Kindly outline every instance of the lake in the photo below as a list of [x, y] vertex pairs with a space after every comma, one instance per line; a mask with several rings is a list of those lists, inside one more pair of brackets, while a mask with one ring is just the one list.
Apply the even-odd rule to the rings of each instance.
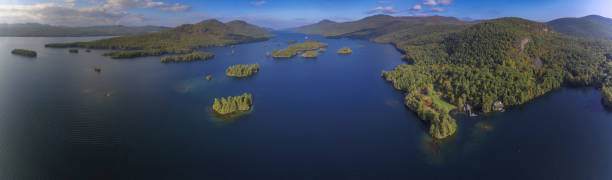
[[[391, 70], [402, 62], [401, 55], [392, 45], [345, 39], [328, 39], [318, 36], [306, 36], [328, 43], [330, 47], [316, 59], [295, 58], [279, 60], [264, 56], [266, 52], [287, 47], [287, 40], [295, 39], [304, 42], [306, 35], [276, 32], [276, 38], [263, 42], [235, 45], [233, 56], [231, 47], [216, 47], [201, 50], [215, 54], [215, 58], [207, 61], [173, 64], [160, 63], [160, 57], [147, 57], [124, 60], [114, 60], [100, 55], [106, 50], [94, 50], [88, 54], [83, 48], [76, 54], [68, 53], [68, 49], [43, 48], [46, 43], [96, 40], [102, 37], [52, 38], [18, 37], [0, 37], [0, 179], [296, 179], [612, 179], [612, 112], [606, 111], [600, 102], [600, 91], [592, 88], [567, 88], [556, 90], [524, 105], [510, 108], [502, 113], [493, 113], [470, 118], [462, 114], [454, 114], [459, 126], [456, 135], [441, 141], [431, 140], [422, 122], [403, 105], [403, 95], [380, 77], [381, 70]], [[221, 120], [211, 115], [210, 110], [214, 98], [240, 95], [245, 92], [253, 93], [255, 109], [249, 114], [233, 120]], [[260, 72], [249, 78], [237, 79], [225, 77], [225, 69], [232, 64], [260, 64]], [[38, 58], [21, 57], [9, 53], [14, 48], [24, 48], [38, 51]], [[352, 55], [339, 55], [335, 52], [344, 46], [353, 49]], [[101, 67], [101, 73], [94, 72], [92, 67]], [[205, 81], [206, 75], [212, 75], [212, 81]]]

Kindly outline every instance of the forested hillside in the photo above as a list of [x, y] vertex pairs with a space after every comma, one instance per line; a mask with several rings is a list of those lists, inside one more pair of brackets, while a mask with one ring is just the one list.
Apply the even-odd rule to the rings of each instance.
[[[508, 106], [521, 104], [563, 85], [582, 86], [598, 86], [611, 83], [609, 74], [612, 69], [609, 58], [612, 47], [611, 41], [575, 38], [557, 33], [548, 25], [518, 18], [501, 18], [472, 24], [448, 22], [427, 23], [396, 28], [385, 26], [373, 30], [367, 27], [342, 34], [334, 34], [333, 37], [358, 37], [379, 42], [392, 43], [400, 50], [405, 53], [404, 58], [409, 64], [397, 66], [393, 71], [383, 71], [382, 76], [393, 84], [395, 88], [406, 92], [406, 105], [430, 126], [430, 134], [437, 138], [445, 138], [455, 133], [456, 121], [447, 114], [452, 109], [459, 107], [458, 110], [469, 107], [485, 112], [491, 112], [495, 102]], [[318, 33], [328, 27], [335, 33], [333, 25], [328, 26], [311, 32], [307, 29], [295, 30], [308, 33]], [[383, 33], [370, 33], [366, 36], [354, 36], [362, 32], [385, 32]]]

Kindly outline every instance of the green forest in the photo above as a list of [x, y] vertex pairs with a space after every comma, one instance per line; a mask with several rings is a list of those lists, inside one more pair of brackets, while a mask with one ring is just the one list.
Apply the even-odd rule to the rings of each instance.
[[162, 63], [175, 62], [187, 62], [199, 60], [207, 60], [212, 58], [215, 56], [211, 53], [203, 52], [194, 52], [192, 53], [183, 55], [175, 56], [167, 56], [162, 58], [161, 61]]
[[602, 98], [602, 102], [608, 109], [612, 109], [612, 87], [608, 86], [604, 86], [603, 88], [602, 86], [602, 92], [601, 94]]
[[297, 44], [290, 45], [288, 48], [280, 50], [275, 50], [273, 53], [273, 57], [276, 58], [290, 58], [295, 56], [304, 51], [307, 51], [316, 50], [320, 48], [326, 47], [329, 45], [328, 44], [314, 40], [309, 40], [305, 42]]
[[13, 54], [14, 54], [30, 57], [36, 57], [37, 55], [37, 53], [35, 51], [23, 49], [14, 49], [10, 52]]
[[240, 65], [235, 65], [228, 67], [226, 71], [226, 75], [230, 77], [247, 77], [253, 75], [259, 71], [259, 65], [257, 64], [245, 65], [247, 64], [242, 64]]
[[[386, 18], [397, 19], [399, 17], [376, 16], [377, 22], [367, 18], [358, 23], [351, 22], [355, 31], [344, 34], [332, 33], [336, 37], [352, 37], [393, 44], [404, 53], [403, 57], [408, 64], [398, 66], [393, 71], [383, 71], [382, 77], [393, 84], [395, 88], [406, 92], [405, 101], [408, 108], [416, 112], [419, 117], [429, 125], [430, 135], [439, 139], [452, 135], [456, 128], [456, 121], [447, 113], [452, 109], [458, 109], [467, 104], [484, 113], [493, 111], [494, 102], [499, 101], [505, 106], [519, 105], [562, 86], [600, 86], [610, 84], [612, 79], [608, 74], [612, 73], [609, 55], [612, 51], [612, 45], [610, 41], [573, 37], [557, 33], [548, 25], [517, 18], [503, 18], [485, 21], [473, 24], [460, 23], [450, 20], [434, 23], [426, 23], [419, 26], [406, 26], [402, 24], [391, 25], [387, 24], [376, 28], [370, 27]], [[322, 27], [310, 26], [307, 28], [320, 30], [327, 28], [338, 30], [334, 25], [327, 24]], [[363, 30], [358, 29], [355, 24], [362, 24]], [[399, 18], [399, 21], [407, 21], [409, 25], [411, 20]], [[343, 28], [349, 25], [338, 25]]]
[[215, 98], [214, 101], [212, 108], [214, 112], [220, 115], [227, 115], [239, 112], [243, 112], [248, 111], [252, 109], [253, 102], [253, 98], [251, 94], [247, 93], [242, 94], [244, 95], [238, 96], [233, 96], [235, 97], [230, 96], [226, 98]]

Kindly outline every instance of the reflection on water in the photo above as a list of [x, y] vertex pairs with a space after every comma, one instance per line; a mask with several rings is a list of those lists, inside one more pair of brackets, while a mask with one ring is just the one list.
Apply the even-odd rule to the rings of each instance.
[[470, 130], [471, 131], [469, 136], [467, 137], [463, 150], [464, 155], [469, 155], [483, 146], [486, 140], [488, 135], [492, 133], [492, 130], [493, 132], [495, 128], [494, 126], [494, 122], [491, 120], [482, 119], [478, 119], [476, 123], [474, 125]]
[[435, 166], [442, 166], [445, 164], [450, 153], [454, 151], [456, 147], [456, 135], [451, 136], [447, 138], [441, 140], [433, 138], [427, 133], [423, 133], [422, 140], [421, 149], [424, 155], [424, 159], [427, 164]]

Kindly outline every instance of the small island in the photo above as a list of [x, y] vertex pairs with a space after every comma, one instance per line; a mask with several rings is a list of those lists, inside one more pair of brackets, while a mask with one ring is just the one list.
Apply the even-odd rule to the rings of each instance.
[[93, 68], [94, 72], [100, 73], [101, 72], [101, 68], [99, 67], [95, 67]]
[[251, 110], [253, 105], [253, 99], [252, 95], [248, 93], [244, 93], [243, 95], [239, 96], [233, 96], [235, 97], [230, 96], [226, 98], [215, 98], [214, 101], [212, 108], [213, 112], [219, 115], [230, 115], [236, 113], [242, 112], [246, 112]]
[[245, 65], [240, 64], [242, 65], [234, 65], [229, 67], [226, 71], [226, 75], [230, 77], [247, 77], [253, 75], [259, 71], [259, 64]]
[[273, 52], [273, 57], [276, 58], [291, 58], [304, 51], [309, 51], [319, 49], [325, 47], [329, 46], [328, 45], [327, 43], [323, 43], [315, 40], [309, 40], [305, 42], [298, 44], [290, 45], [288, 48], [276, 51]]
[[212, 79], [211, 75], [207, 75], [206, 78], [206, 80], [210, 81]]
[[266, 52], [266, 56], [270, 57], [269, 56], [271, 55], [270, 52]]
[[300, 56], [303, 58], [314, 58], [318, 57], [318, 51], [314, 50], [310, 50], [312, 51], [307, 51]]
[[161, 61], [162, 63], [177, 62], [187, 62], [201, 60], [207, 60], [213, 58], [214, 56], [213, 54], [204, 52], [193, 52], [193, 53], [177, 56], [167, 56], [162, 58]]
[[338, 49], [338, 54], [351, 54], [352, 52], [352, 50], [350, 48], [346, 47], [343, 48], [339, 50]]
[[327, 50], [325, 48], [321, 48], [320, 47], [319, 52], [326, 52]]
[[297, 40], [288, 40], [287, 42], [288, 44], [292, 44], [297, 42]]
[[29, 57], [36, 57], [37, 55], [37, 53], [35, 51], [23, 49], [15, 49], [10, 52], [13, 54]]
[[609, 109], [612, 109], [612, 87], [607, 86], [603, 86], [602, 89], [601, 95], [602, 99], [602, 103]]
[[68, 50], [70, 54], [71, 53], [78, 53], [78, 49], [76, 49], [72, 48]]

